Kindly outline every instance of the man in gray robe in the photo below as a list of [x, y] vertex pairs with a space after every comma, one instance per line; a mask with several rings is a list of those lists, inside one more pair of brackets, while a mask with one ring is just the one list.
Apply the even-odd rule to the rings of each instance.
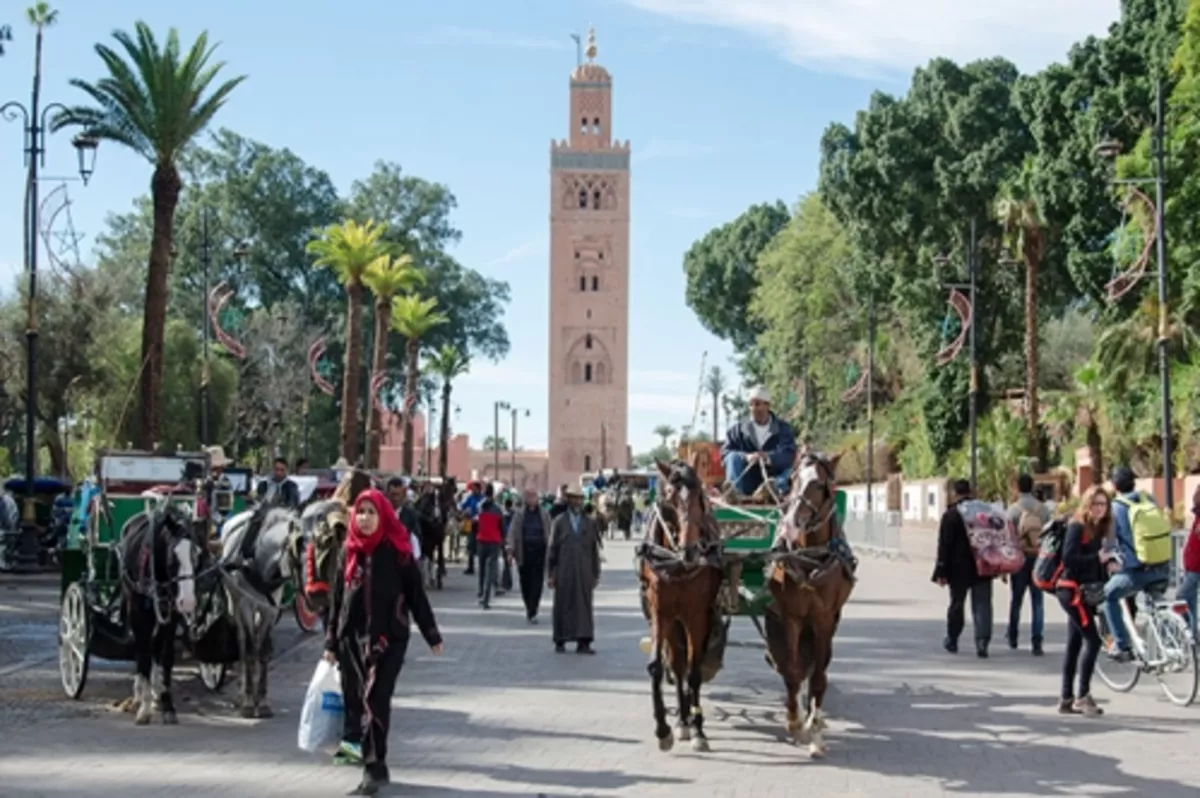
[[567, 511], [557, 516], [552, 523], [547, 559], [548, 587], [554, 591], [553, 608], [553, 636], [556, 653], [564, 653], [566, 641], [575, 641], [579, 654], [595, 654], [592, 644], [594, 637], [593, 595], [600, 578], [601, 569], [600, 546], [601, 532], [594, 517], [589, 517], [582, 512], [582, 494], [569, 488], [566, 493]]

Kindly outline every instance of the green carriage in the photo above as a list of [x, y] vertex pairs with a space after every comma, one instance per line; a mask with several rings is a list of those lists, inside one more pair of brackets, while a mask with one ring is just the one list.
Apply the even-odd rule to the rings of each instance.
[[[181, 505], [191, 514], [200, 485], [209, 473], [209, 455], [204, 452], [161, 455], [135, 451], [99, 451], [95, 475], [78, 488], [62, 562], [60, 617], [59, 622], [59, 661], [62, 684], [69, 698], [79, 699], [87, 682], [90, 657], [116, 661], [133, 660], [133, 638], [126, 624], [122, 599], [120, 544], [127, 525], [134, 517], [165, 500]], [[225, 664], [200, 664], [201, 679], [209, 689], [218, 689], [225, 678]], [[169, 494], [154, 494], [152, 489], [175, 486]]]

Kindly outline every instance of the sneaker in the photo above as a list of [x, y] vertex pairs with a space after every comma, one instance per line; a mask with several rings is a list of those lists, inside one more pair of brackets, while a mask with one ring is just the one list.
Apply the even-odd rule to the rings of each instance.
[[1042, 640], [1038, 639], [1033, 641], [1032, 646], [1032, 655], [1036, 657], [1040, 657], [1044, 655]]
[[1098, 706], [1090, 694], [1081, 697], [1075, 701], [1074, 707], [1076, 711], [1090, 717], [1097, 717], [1103, 715], [1103, 709]]
[[1068, 715], [1081, 714], [1079, 709], [1076, 708], [1074, 699], [1069, 697], [1060, 699], [1058, 706], [1058, 714]]
[[1133, 661], [1134, 657], [1132, 651], [1129, 649], [1110, 649], [1106, 653], [1109, 658], [1115, 662], [1120, 663], [1128, 663]]
[[334, 765], [361, 765], [363, 760], [363, 756], [361, 743], [342, 740], [339, 744], [338, 748], [334, 756]]

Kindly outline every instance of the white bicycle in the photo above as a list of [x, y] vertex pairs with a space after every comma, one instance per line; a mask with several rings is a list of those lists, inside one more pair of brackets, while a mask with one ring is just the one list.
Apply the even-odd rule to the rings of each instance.
[[1134, 689], [1142, 673], [1154, 674], [1165, 696], [1177, 706], [1188, 706], [1196, 699], [1200, 681], [1200, 668], [1195, 641], [1190, 630], [1190, 616], [1186, 603], [1181, 600], [1165, 600], [1167, 582], [1154, 583], [1136, 595], [1136, 618], [1131, 618], [1128, 601], [1121, 601], [1122, 612], [1133, 643], [1134, 660], [1122, 663], [1107, 657], [1112, 645], [1112, 636], [1102, 607], [1097, 609], [1096, 620], [1102, 643], [1102, 649], [1096, 671], [1108, 687], [1118, 692], [1128, 692]]

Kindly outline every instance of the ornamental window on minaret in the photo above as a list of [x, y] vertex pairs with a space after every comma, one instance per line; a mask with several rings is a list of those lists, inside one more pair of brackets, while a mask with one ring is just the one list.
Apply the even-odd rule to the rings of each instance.
[[597, 49], [594, 31], [589, 31], [585, 62], [578, 64], [569, 79], [568, 138], [551, 142], [550, 314], [549, 323], [549, 472], [552, 487], [565, 483], [577, 485], [580, 474], [603, 468], [627, 468], [630, 173], [630, 144], [613, 139], [613, 81], [607, 70], [596, 62]]

